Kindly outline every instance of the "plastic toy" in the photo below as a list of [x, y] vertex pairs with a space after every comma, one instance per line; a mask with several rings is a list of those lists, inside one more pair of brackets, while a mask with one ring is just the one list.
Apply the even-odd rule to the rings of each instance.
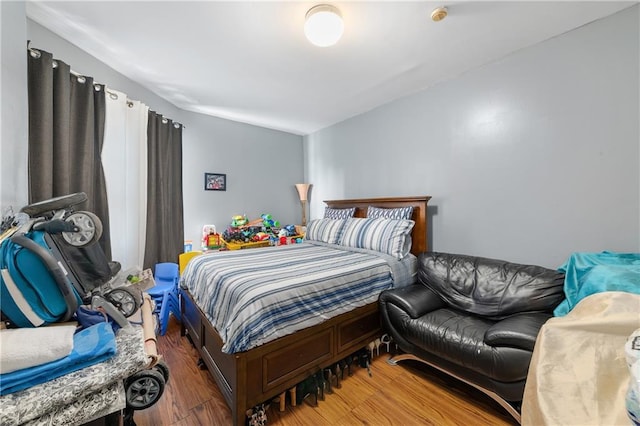
[[206, 250], [208, 246], [208, 236], [211, 234], [216, 234], [216, 229], [215, 225], [211, 224], [203, 226], [201, 242], [201, 248], [202, 250]]
[[268, 228], [279, 227], [280, 225], [279, 221], [274, 220], [272, 216], [269, 214], [263, 214], [261, 215], [262, 223], [264, 228]]
[[252, 241], [253, 234], [249, 230], [237, 228], [230, 227], [224, 231], [222, 235], [224, 240], [228, 242], [244, 243]]
[[247, 225], [248, 221], [247, 217], [242, 215], [237, 215], [232, 217], [231, 227], [236, 228]]
[[281, 228], [278, 234], [279, 237], [286, 237], [295, 236], [296, 234], [296, 230], [295, 225], [286, 225], [285, 227]]
[[268, 240], [270, 236], [267, 233], [263, 232], [259, 232], [255, 234], [252, 239], [255, 241], [261, 241]]
[[208, 235], [207, 244], [207, 248], [212, 249], [218, 248], [221, 246], [220, 235], [216, 233], [214, 233]]
[[287, 228], [280, 229], [280, 223], [273, 218], [271, 214], [263, 214], [257, 219], [249, 221], [246, 216], [239, 215], [233, 216], [229, 228], [223, 232], [223, 237], [226, 242], [243, 243], [265, 241], [269, 240], [271, 245], [278, 245], [280, 242], [279, 237], [287, 237], [295, 235], [295, 225], [287, 225]]

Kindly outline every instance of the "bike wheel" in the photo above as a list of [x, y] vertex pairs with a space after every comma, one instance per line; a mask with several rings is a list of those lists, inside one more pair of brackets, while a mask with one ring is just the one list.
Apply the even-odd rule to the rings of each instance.
[[71, 245], [77, 247], [81, 247], [86, 246], [94, 242], [99, 240], [102, 235], [103, 229], [101, 220], [94, 213], [86, 211], [81, 211], [70, 214], [64, 221], [71, 222], [81, 230], [77, 232], [63, 232], [62, 235], [65, 241]]

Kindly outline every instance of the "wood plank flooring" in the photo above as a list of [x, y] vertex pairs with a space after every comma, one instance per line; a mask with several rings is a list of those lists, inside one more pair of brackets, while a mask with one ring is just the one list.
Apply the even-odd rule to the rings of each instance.
[[[382, 352], [381, 345], [381, 353], [373, 359], [370, 378], [365, 369], [354, 365], [352, 369], [353, 375], [342, 380], [342, 389], [336, 389], [315, 407], [305, 402], [295, 407], [290, 406], [288, 399], [285, 412], [279, 412], [277, 403], [272, 403], [267, 411], [268, 425], [290, 426], [308, 425], [518, 425], [498, 404], [477, 390], [429, 367], [416, 362], [406, 361], [397, 366], [387, 364], [388, 355]], [[172, 317], [166, 336], [158, 337], [158, 350], [163, 356], [170, 369], [170, 380], [160, 401], [148, 409], [135, 412], [134, 420], [138, 426], [174, 425], [178, 426], [205, 425], [231, 425], [231, 413], [215, 383], [206, 370], [200, 370], [197, 365], [198, 354], [187, 338], [181, 337], [178, 322]]]

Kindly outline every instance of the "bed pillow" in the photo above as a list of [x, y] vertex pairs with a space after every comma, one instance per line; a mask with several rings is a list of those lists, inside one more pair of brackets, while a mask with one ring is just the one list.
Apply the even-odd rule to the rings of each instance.
[[413, 206], [404, 207], [398, 208], [381, 208], [373, 206], [369, 206], [367, 212], [367, 218], [405, 219], [407, 220], [411, 220], [413, 212]]
[[353, 217], [355, 213], [355, 207], [351, 208], [341, 209], [326, 207], [325, 209], [324, 218], [333, 219], [347, 219]]
[[317, 241], [334, 244], [338, 243], [342, 230], [345, 224], [345, 219], [340, 219], [336, 220], [332, 219], [317, 219], [312, 221], [308, 224], [305, 239], [313, 241]]
[[414, 226], [415, 222], [411, 220], [382, 219], [360, 218], [351, 218], [347, 219], [339, 239], [339, 244], [345, 246], [373, 250], [388, 254], [400, 259], [404, 258], [410, 252], [411, 244], [411, 238], [410, 233]]

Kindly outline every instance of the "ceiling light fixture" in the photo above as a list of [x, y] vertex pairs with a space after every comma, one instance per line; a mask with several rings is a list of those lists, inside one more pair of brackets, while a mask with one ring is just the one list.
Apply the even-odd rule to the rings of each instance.
[[339, 10], [332, 5], [322, 4], [309, 9], [305, 17], [305, 24], [304, 29], [305, 35], [310, 42], [315, 45], [321, 47], [326, 47], [334, 45], [342, 36], [344, 29], [344, 24]]
[[439, 7], [435, 9], [434, 9], [431, 14], [431, 18], [434, 22], [438, 22], [442, 20], [448, 15], [448, 11], [446, 7]]

